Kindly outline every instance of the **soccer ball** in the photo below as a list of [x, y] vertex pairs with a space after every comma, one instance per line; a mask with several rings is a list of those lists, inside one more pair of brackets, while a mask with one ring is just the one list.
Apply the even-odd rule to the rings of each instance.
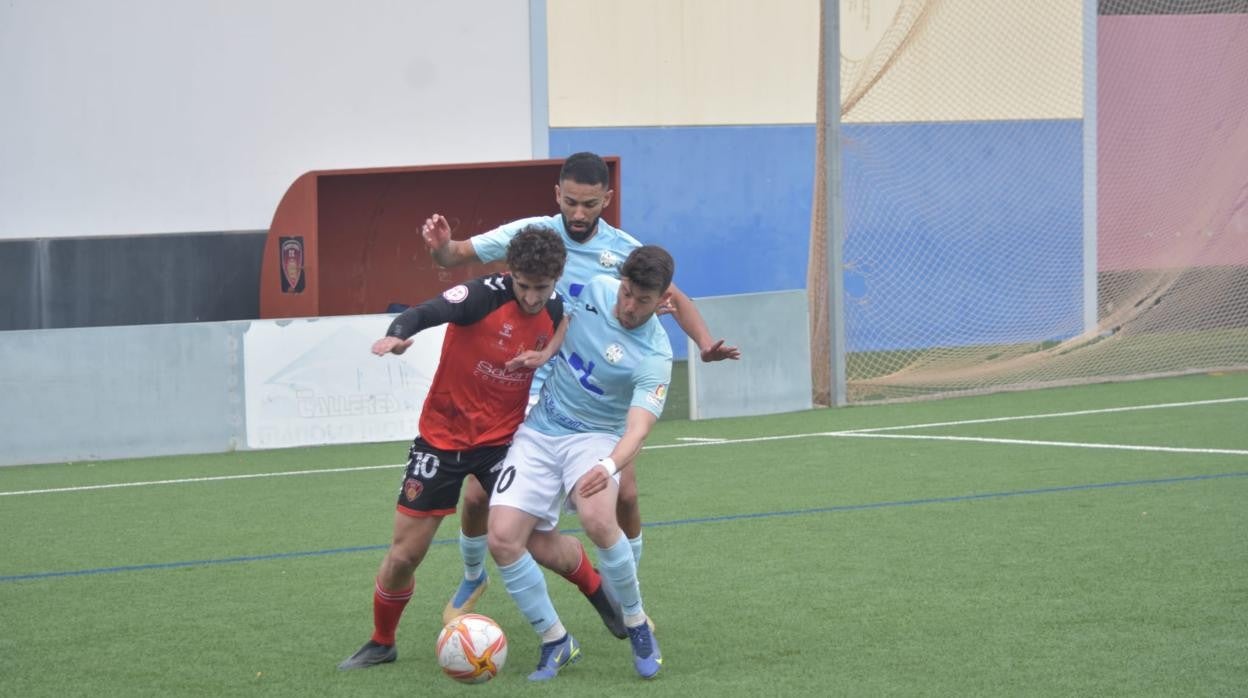
[[468, 614], [457, 617], [443, 628], [438, 637], [436, 647], [437, 659], [444, 673], [456, 680], [465, 683], [483, 683], [493, 678], [503, 667], [507, 654], [507, 639], [501, 627], [490, 618], [479, 614]]

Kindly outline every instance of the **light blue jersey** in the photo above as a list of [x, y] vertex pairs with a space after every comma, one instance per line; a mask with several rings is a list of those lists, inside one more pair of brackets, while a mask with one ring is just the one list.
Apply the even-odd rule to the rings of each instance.
[[563, 344], [555, 360], [553, 372], [542, 387], [539, 400], [524, 422], [527, 426], [546, 435], [559, 436], [591, 432], [624, 433], [629, 407], [641, 407], [660, 417], [665, 404], [671, 373], [672, 351], [669, 339], [657, 317], [651, 317], [644, 325], [632, 330], [625, 329], [614, 314], [620, 280], [600, 274], [588, 282], [578, 296], [569, 301], [572, 318]]
[[[573, 240], [567, 233], [561, 214], [517, 220], [469, 238], [478, 259], [486, 263], [505, 260], [508, 244], [520, 230], [531, 224], [537, 224], [550, 228], [559, 234], [568, 253], [563, 274], [556, 284], [556, 290], [567, 299], [575, 300], [589, 281], [597, 275], [607, 274], [618, 279], [620, 267], [631, 252], [642, 244], [627, 233], [610, 225], [600, 218], [594, 235], [584, 243]], [[549, 376], [554, 364], [553, 360], [535, 373], [530, 392], [531, 396], [536, 396], [544, 382]]]
[[620, 266], [633, 250], [641, 246], [640, 242], [627, 233], [611, 226], [600, 218], [594, 235], [584, 243], [574, 241], [567, 233], [561, 215], [521, 219], [505, 224], [488, 232], [471, 237], [470, 241], [478, 258], [485, 263], [505, 260], [507, 248], [512, 238], [523, 228], [531, 224], [538, 224], [550, 228], [559, 234], [567, 251], [567, 259], [562, 277], [556, 284], [556, 289], [567, 298], [576, 298], [589, 280], [600, 274], [608, 274], [618, 279]]

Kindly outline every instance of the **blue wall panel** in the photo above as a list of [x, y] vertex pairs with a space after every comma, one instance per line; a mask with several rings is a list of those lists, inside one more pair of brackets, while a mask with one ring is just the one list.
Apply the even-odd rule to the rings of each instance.
[[622, 227], [643, 242], [664, 245], [677, 260], [677, 284], [692, 296], [804, 288], [814, 168], [814, 132], [811, 126], [775, 127], [694, 127], [551, 129], [551, 157], [562, 157], [581, 150], [621, 156]]
[[[846, 290], [850, 302], [847, 343], [850, 351], [1038, 340], [1074, 334], [1081, 328], [1082, 142], [1080, 121], [1052, 121], [846, 125], [843, 130]], [[815, 127], [799, 126], [551, 129], [551, 157], [587, 150], [621, 156], [622, 227], [642, 240], [666, 246], [677, 258], [677, 283], [692, 296], [785, 290], [805, 287], [814, 167]], [[732, 339], [732, 328], [711, 328], [714, 333]], [[672, 336], [679, 356], [684, 339], [678, 332]]]
[[[815, 139], [813, 126], [777, 126], [773, 127], [694, 127], [550, 129], [550, 155], [557, 158], [583, 150], [621, 157], [622, 228], [644, 242], [662, 245], [672, 253], [677, 263], [676, 283], [691, 297], [804, 288], [810, 224]], [[685, 356], [685, 338], [673, 321], [665, 321], [678, 359]], [[714, 334], [732, 340], [731, 328], [710, 327]]]
[[1067, 338], [1082, 330], [1082, 123], [1054, 121], [846, 125], [843, 131], [843, 189], [847, 236], [845, 245], [848, 349], [854, 351], [1021, 342]]

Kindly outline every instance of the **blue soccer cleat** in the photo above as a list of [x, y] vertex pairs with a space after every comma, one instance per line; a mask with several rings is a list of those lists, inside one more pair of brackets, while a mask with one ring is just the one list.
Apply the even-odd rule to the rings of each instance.
[[547, 681], [556, 677], [562, 667], [574, 663], [580, 659], [580, 645], [569, 633], [559, 640], [542, 644], [540, 657], [536, 670], [527, 677], [529, 681]]
[[627, 629], [632, 650], [635, 668], [641, 677], [647, 679], [653, 678], [660, 670], [662, 663], [662, 656], [657, 642], [648, 622]]
[[462, 578], [458, 588], [445, 607], [443, 613], [443, 624], [448, 624], [456, 618], [472, 612], [477, 602], [483, 594], [488, 586], [488, 578], [484, 570], [477, 579], [473, 580]]
[[[620, 640], [629, 637], [623, 621], [623, 612], [619, 602], [615, 597], [606, 581], [603, 579], [598, 594], [605, 597], [606, 602], [610, 607], [610, 613], [616, 615], [615, 619], [610, 619], [607, 611], [594, 596], [587, 596], [591, 603], [599, 613], [604, 623], [612, 634]], [[652, 619], [647, 616], [646, 623], [652, 633], [657, 633], [656, 627]]]

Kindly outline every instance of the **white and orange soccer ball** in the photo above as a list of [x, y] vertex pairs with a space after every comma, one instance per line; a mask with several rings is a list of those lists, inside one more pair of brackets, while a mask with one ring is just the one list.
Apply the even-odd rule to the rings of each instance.
[[468, 614], [457, 617], [443, 628], [438, 637], [436, 647], [437, 659], [444, 673], [456, 680], [465, 683], [483, 683], [493, 678], [503, 667], [508, 652], [506, 636], [500, 626], [488, 617], [478, 614]]

